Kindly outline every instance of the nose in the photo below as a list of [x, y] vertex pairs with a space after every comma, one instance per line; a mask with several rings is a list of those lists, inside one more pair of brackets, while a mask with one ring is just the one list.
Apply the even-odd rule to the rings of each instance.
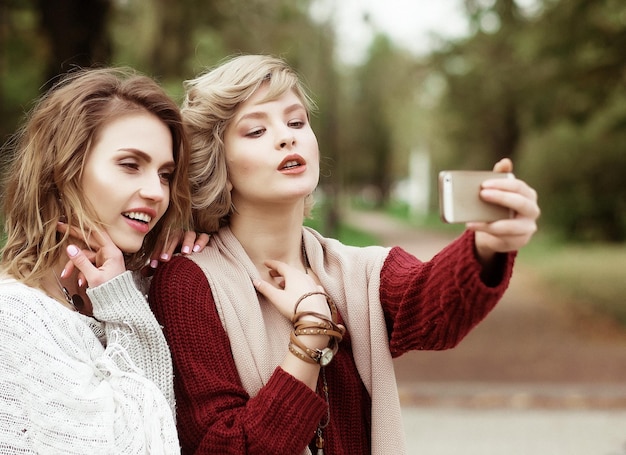
[[285, 128], [284, 130], [279, 137], [278, 143], [279, 149], [284, 150], [282, 149], [289, 148], [290, 148], [294, 146], [296, 141], [292, 131], [288, 128]]
[[295, 143], [295, 138], [290, 138], [292, 139], [289, 139], [281, 141], [280, 146], [281, 149], [287, 148], [291, 148]]
[[146, 199], [156, 202], [162, 202], [165, 198], [169, 196], [169, 187], [163, 183], [161, 176], [158, 173], [154, 174], [146, 175], [146, 177], [143, 181], [139, 192], [140, 196]]

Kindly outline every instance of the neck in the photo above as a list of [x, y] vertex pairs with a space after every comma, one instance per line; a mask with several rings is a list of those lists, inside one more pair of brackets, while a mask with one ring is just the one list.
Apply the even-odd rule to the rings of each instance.
[[267, 267], [263, 264], [267, 259], [278, 260], [304, 271], [306, 269], [302, 252], [302, 224], [303, 218], [301, 214], [294, 216], [285, 215], [277, 216], [272, 216], [265, 214], [254, 216], [238, 213], [231, 217], [230, 229], [241, 244], [249, 257], [263, 277], [267, 277]]
[[61, 273], [65, 266], [66, 262], [62, 260], [53, 267], [42, 281], [42, 286], [45, 292], [65, 306], [71, 309], [87, 315], [91, 315], [91, 306], [84, 289], [79, 289], [78, 282], [78, 271], [76, 270], [68, 277], [61, 278]]
[[53, 267], [51, 267], [49, 271], [41, 282], [41, 286], [48, 295], [57, 300], [62, 304], [71, 309], [75, 309], [68, 300], [66, 295], [66, 291], [70, 296], [76, 293], [74, 289], [71, 285], [71, 278], [66, 279], [62, 279], [61, 275], [64, 265], [62, 264], [58, 264]]

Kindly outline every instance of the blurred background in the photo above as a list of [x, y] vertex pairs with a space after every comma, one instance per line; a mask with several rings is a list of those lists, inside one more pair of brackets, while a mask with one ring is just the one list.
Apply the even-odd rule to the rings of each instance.
[[[516, 281], [518, 290], [527, 293], [516, 300], [557, 307], [561, 313], [579, 315], [565, 325], [583, 326], [596, 316], [609, 323], [597, 327], [624, 332], [626, 325], [626, 4], [623, 0], [340, 0], [0, 0], [0, 140], [6, 142], [36, 98], [51, 86], [59, 74], [77, 66], [128, 65], [158, 79], [178, 101], [182, 96], [182, 82], [236, 53], [267, 53], [283, 57], [299, 71], [319, 107], [312, 121], [318, 137], [322, 159], [322, 173], [313, 227], [353, 245], [409, 242], [406, 229], [422, 241], [418, 255], [459, 233], [462, 227], [442, 225], [438, 217], [437, 174], [442, 169], [490, 169], [499, 158], [511, 157], [516, 175], [537, 189], [542, 210], [539, 233], [519, 255], [519, 268], [532, 276], [531, 281]], [[463, 372], [439, 370], [427, 361], [431, 374], [422, 380], [486, 380], [481, 377], [463, 378]], [[586, 379], [616, 383], [626, 380], [625, 370], [598, 366], [599, 375]], [[467, 342], [486, 349], [500, 341], [480, 338], [488, 329]], [[534, 370], [518, 370], [510, 376], [530, 380]], [[520, 330], [520, 337], [532, 338], [536, 325]], [[411, 381], [413, 372], [400, 369], [399, 380]], [[392, 223], [398, 230], [373, 229], [381, 223]], [[526, 359], [535, 366], [543, 353], [539, 352]], [[544, 369], [544, 376], [557, 371], [552, 363]], [[376, 214], [377, 218], [357, 218], [358, 214]], [[573, 370], [592, 371], [581, 364]]]
[[301, 73], [319, 108], [313, 119], [323, 159], [316, 227], [328, 235], [339, 236], [349, 243], [377, 241], [343, 232], [346, 204], [385, 212], [413, 224], [445, 229], [438, 219], [437, 174], [442, 169], [490, 169], [496, 160], [506, 156], [514, 160], [516, 174], [538, 190], [542, 211], [541, 234], [526, 254], [547, 280], [626, 323], [626, 250], [626, 2], [619, 0], [442, 0], [436, 2], [355, 0], [118, 0], [0, 0], [0, 138], [4, 143], [32, 105], [33, 100], [51, 86], [58, 74], [77, 66], [129, 65], [158, 79], [177, 100], [181, 98], [183, 82], [235, 53], [269, 53], [284, 57]]

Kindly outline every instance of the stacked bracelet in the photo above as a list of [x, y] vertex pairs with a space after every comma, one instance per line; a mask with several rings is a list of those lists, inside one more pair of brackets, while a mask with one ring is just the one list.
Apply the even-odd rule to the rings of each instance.
[[[298, 308], [301, 302], [307, 298], [314, 295], [321, 295], [325, 296], [328, 305], [331, 312], [331, 320], [336, 323], [338, 319], [338, 312], [335, 303], [327, 293], [320, 291], [314, 291], [312, 292], [306, 293], [299, 298], [296, 303], [294, 307], [294, 315], [292, 318], [292, 322], [296, 323], [295, 322], [299, 317]], [[325, 316], [322, 317], [325, 318]]]
[[[316, 291], [305, 294], [299, 298], [294, 307], [294, 315], [291, 320], [294, 324], [294, 329], [291, 333], [289, 347], [290, 352], [302, 360], [309, 363], [318, 364], [325, 366], [330, 362], [337, 351], [339, 343], [342, 339], [346, 329], [338, 323], [338, 312], [336, 306], [328, 294], [320, 291]], [[303, 300], [311, 295], [323, 295], [325, 296], [331, 312], [331, 319], [320, 313], [310, 311], [298, 312], [298, 307]], [[323, 349], [311, 349], [299, 341], [298, 335], [325, 335], [330, 337], [329, 345]], [[318, 321], [304, 320], [304, 316], [310, 316], [318, 319]]]

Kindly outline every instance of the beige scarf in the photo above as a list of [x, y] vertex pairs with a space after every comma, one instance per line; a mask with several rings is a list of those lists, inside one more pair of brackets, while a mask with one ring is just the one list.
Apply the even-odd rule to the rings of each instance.
[[[380, 272], [389, 249], [381, 247], [358, 248], [346, 246], [335, 240], [325, 238], [313, 230], [304, 227], [303, 236], [307, 255], [312, 269], [337, 305], [352, 339], [355, 362], [360, 375], [372, 399], [372, 455], [405, 454], [405, 441], [396, 382], [383, 313], [379, 298]], [[207, 276], [222, 323], [229, 337], [236, 366], [243, 385], [250, 396], [255, 396], [266, 383], [288, 352], [287, 347], [292, 324], [256, 291], [251, 281], [261, 277], [232, 232], [226, 227], [211, 237], [209, 245], [200, 253], [191, 256]], [[308, 449], [303, 453], [310, 454]]]

